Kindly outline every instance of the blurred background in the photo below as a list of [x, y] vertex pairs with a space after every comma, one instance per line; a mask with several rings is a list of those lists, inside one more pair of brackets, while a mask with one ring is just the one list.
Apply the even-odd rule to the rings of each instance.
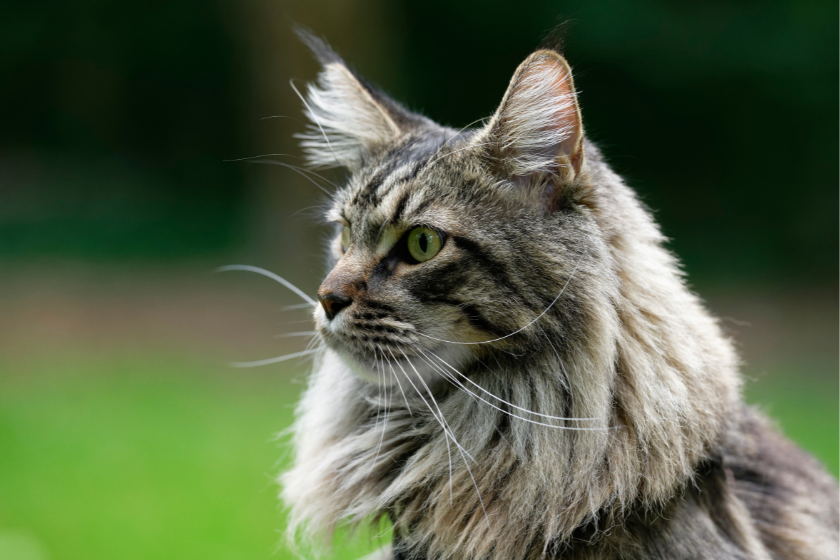
[[[321, 243], [326, 234], [313, 208], [324, 200], [316, 187], [285, 167], [228, 161], [265, 154], [282, 163], [302, 165], [293, 135], [303, 129], [300, 104], [289, 85], [313, 79], [318, 68], [290, 29], [295, 21], [323, 36], [362, 74], [411, 108], [457, 128], [493, 112], [515, 67], [560, 23], [568, 21], [565, 52], [575, 71], [587, 132], [655, 213], [696, 290], [720, 317], [742, 351], [747, 397], [775, 417], [783, 430], [838, 475], [838, 7], [836, 2], [766, 1], [676, 3], [659, 0], [542, 0], [515, 3], [471, 0], [152, 1], [140, 3], [77, 0], [73, 2], [10, 3], [0, 21], [0, 386], [0, 560], [193, 558], [224, 559], [292, 558], [281, 537], [284, 523], [273, 478], [287, 459], [285, 439], [276, 436], [289, 425], [308, 364], [295, 361], [248, 370], [230, 369], [227, 362], [257, 360], [303, 349], [309, 339], [280, 335], [312, 329], [305, 310], [286, 308], [299, 302], [293, 293], [265, 278], [244, 272], [212, 273], [217, 266], [238, 263], [265, 267], [314, 294], [324, 271]], [[388, 536], [370, 534], [355, 549], [339, 542], [334, 557], [351, 558]]]

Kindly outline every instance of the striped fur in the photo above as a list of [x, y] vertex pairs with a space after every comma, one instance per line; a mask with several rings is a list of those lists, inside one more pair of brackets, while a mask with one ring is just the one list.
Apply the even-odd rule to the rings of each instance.
[[[303, 141], [314, 165], [342, 164], [352, 172], [335, 197], [327, 218], [352, 230], [346, 254], [337, 235], [331, 246], [330, 272], [320, 290], [353, 301], [330, 321], [319, 307], [314, 318], [324, 346], [297, 411], [294, 466], [282, 476], [283, 498], [291, 508], [290, 532], [328, 539], [339, 523], [357, 525], [388, 516], [395, 526], [395, 546], [382, 551], [382, 558], [523, 559], [550, 558], [625, 558], [808, 559], [837, 557], [837, 490], [833, 480], [741, 403], [737, 356], [716, 322], [686, 287], [676, 260], [663, 246], [664, 237], [635, 195], [607, 165], [596, 146], [585, 140], [568, 64], [555, 51], [537, 51], [518, 68], [497, 114], [481, 129], [456, 132], [409, 113], [355, 76], [323, 43], [308, 37], [325, 66], [319, 85], [310, 87], [307, 110], [315, 128]], [[405, 233], [422, 224], [446, 235], [441, 253], [420, 265], [405, 256]]]

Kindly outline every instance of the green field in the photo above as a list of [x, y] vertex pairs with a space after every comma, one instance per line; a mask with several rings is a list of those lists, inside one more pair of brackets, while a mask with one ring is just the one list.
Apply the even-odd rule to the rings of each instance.
[[[282, 539], [283, 519], [273, 475], [280, 470], [286, 447], [276, 434], [291, 423], [293, 403], [300, 388], [284, 370], [256, 373], [191, 364], [166, 357], [117, 356], [95, 361], [81, 357], [36, 365], [4, 364], [0, 383], [0, 560], [87, 559], [206, 559], [295, 558]], [[363, 546], [337, 552], [335, 558], [354, 558], [365, 552]]]
[[[286, 447], [275, 435], [290, 424], [293, 404], [301, 387], [305, 368], [266, 368], [258, 372], [198, 364], [175, 356], [117, 353], [104, 357], [100, 352], [95, 358], [85, 355], [0, 361], [0, 496], [0, 560], [255, 559], [279, 559], [296, 557], [283, 543], [283, 511], [278, 505], [274, 474], [281, 469]], [[761, 400], [790, 435], [822, 459], [836, 475], [838, 470], [837, 382], [802, 384], [792, 381], [750, 384], [750, 398]], [[363, 538], [360, 546], [337, 546], [331, 558], [356, 558], [378, 538]]]

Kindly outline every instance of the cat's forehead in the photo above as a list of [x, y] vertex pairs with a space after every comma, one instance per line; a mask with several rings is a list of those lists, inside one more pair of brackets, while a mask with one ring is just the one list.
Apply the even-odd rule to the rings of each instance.
[[384, 224], [412, 223], [420, 221], [430, 226], [429, 220], [435, 221], [430, 213], [452, 198], [461, 166], [450, 155], [461, 154], [461, 160], [469, 155], [459, 151], [469, 135], [446, 129], [445, 133], [429, 134], [415, 138], [387, 152], [384, 156], [370, 163], [352, 175], [344, 188], [339, 191], [328, 214], [328, 219], [351, 225], [354, 230], [377, 230]]

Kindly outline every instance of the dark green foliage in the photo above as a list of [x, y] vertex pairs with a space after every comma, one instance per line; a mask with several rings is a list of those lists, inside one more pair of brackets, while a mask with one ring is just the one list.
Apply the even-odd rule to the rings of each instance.
[[226, 247], [237, 239], [243, 187], [239, 168], [223, 162], [240, 144], [236, 136], [234, 51], [222, 25], [218, 6], [201, 2], [159, 2], [136, 4], [87, 2], [12, 5], [1, 22], [0, 103], [4, 108], [0, 136], [0, 159], [9, 177], [0, 188], [6, 207], [0, 218], [0, 255], [6, 257], [62, 256], [104, 258], [192, 256]]
[[[365, 33], [387, 37], [375, 57], [352, 57], [362, 36], [357, 28], [327, 38], [364, 73], [407, 104], [444, 123], [459, 126], [492, 113], [513, 69], [560, 22], [568, 21], [564, 50], [575, 70], [588, 136], [602, 141], [605, 154], [651, 206], [693, 278], [706, 282], [733, 279], [756, 282], [833, 281], [837, 269], [838, 99], [837, 5], [826, 2], [719, 2], [707, 3], [542, 1], [525, 3], [416, 1], [382, 5]], [[233, 4], [183, 1], [132, 4], [88, 1], [9, 5], [0, 24], [0, 105], [0, 161], [5, 175], [0, 191], [6, 203], [0, 218], [0, 257], [66, 256], [108, 258], [195, 256], [240, 245], [244, 233], [243, 215], [251, 188], [240, 166], [222, 160], [273, 151], [274, 146], [257, 146], [242, 108], [254, 93], [248, 75], [274, 75], [276, 68], [250, 68], [252, 54], [243, 38], [253, 33]], [[326, 5], [288, 6], [302, 23], [320, 33]], [[303, 46], [283, 57], [308, 57]], [[13, 206], [23, 190], [30, 203]], [[73, 200], [55, 212], [56, 200]]]
[[707, 281], [736, 278], [767, 282], [781, 279], [836, 279], [838, 180], [838, 55], [837, 5], [825, 2], [722, 2], [691, 4], [660, 2], [533, 1], [515, 7], [478, 2], [407, 1], [400, 24], [407, 28], [399, 67], [414, 69], [399, 75], [403, 82], [387, 90], [438, 121], [458, 127], [492, 112], [511, 72], [556, 23], [565, 21], [565, 55], [573, 67], [588, 137], [600, 143], [607, 158], [647, 202], [692, 276]]

